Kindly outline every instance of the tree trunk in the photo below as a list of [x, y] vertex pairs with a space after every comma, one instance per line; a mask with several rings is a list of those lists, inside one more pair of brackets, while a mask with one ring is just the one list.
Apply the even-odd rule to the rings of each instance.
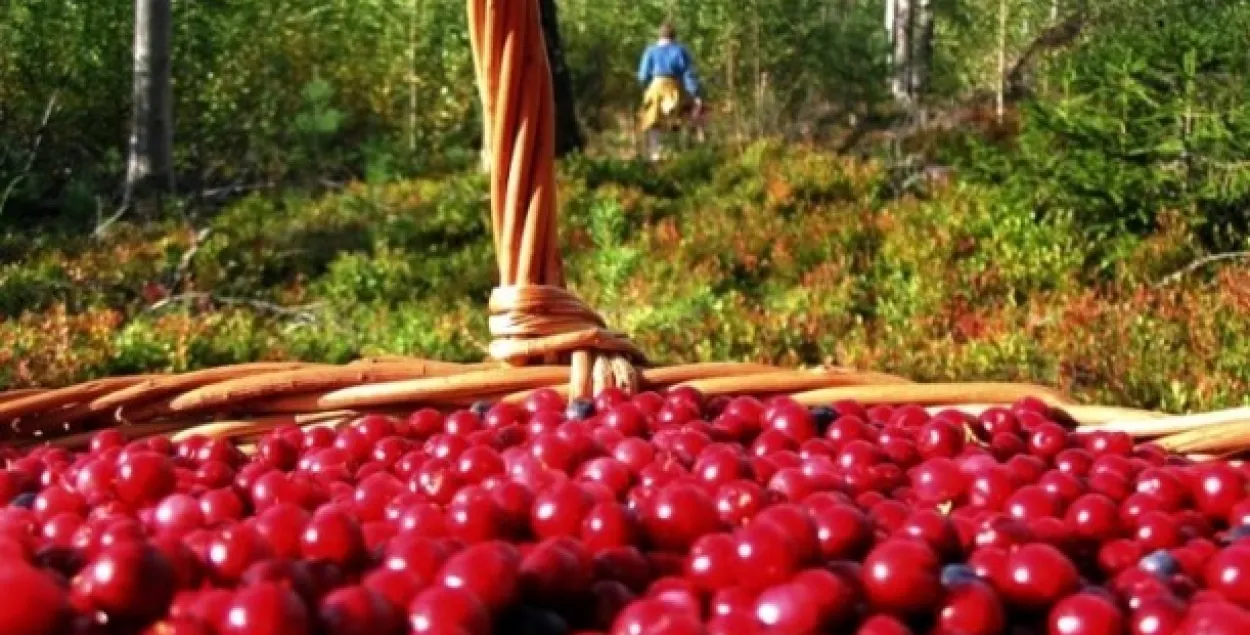
[[559, 27], [557, 9], [555, 0], [540, 0], [540, 13], [547, 54], [551, 70], [555, 106], [556, 132], [555, 149], [558, 157], [583, 149], [584, 141], [576, 114], [575, 99], [570, 72], [566, 63]]
[[895, 25], [896, 0], [884, 0], [884, 7], [885, 11], [884, 20], [884, 27], [889, 47], [886, 52], [887, 58], [887, 66], [890, 70], [890, 74], [887, 80], [891, 93], [894, 94], [893, 77], [894, 79], [893, 69], [896, 62], [895, 58], [894, 45], [896, 36]]
[[[895, 0], [885, 0], [885, 11], [884, 26], [888, 41], [892, 46], [895, 34], [894, 27], [895, 5]], [[893, 61], [893, 48], [887, 54]]]
[[1007, 70], [1006, 61], [1007, 27], [1008, 10], [1006, 0], [999, 0], [999, 17], [997, 77], [995, 99], [995, 110], [997, 122], [1001, 123], [1004, 117], [1005, 105], [1004, 97], [1006, 86], [1006, 74]]
[[765, 134], [763, 123], [764, 95], [764, 74], [762, 68], [761, 52], [762, 46], [762, 29], [759, 4], [758, 0], [753, 5], [753, 40], [752, 44], [754, 64], [753, 76], [754, 80], [755, 122], [755, 135], [761, 136]]
[[172, 166], [172, 140], [173, 136], [171, 70], [171, 0], [135, 0], [133, 68], [132, 116], [127, 173], [124, 186], [124, 201], [137, 203], [149, 209], [152, 202], [159, 209], [162, 194], [174, 192], [174, 176]]
[[905, 106], [910, 106], [910, 68], [912, 63], [911, 54], [911, 27], [912, 21], [911, 0], [892, 0], [893, 11], [887, 15], [892, 19], [890, 25], [892, 33], [892, 63], [891, 92], [898, 103]]
[[408, 115], [408, 151], [415, 154], [418, 143], [418, 125], [419, 100], [417, 74], [417, 55], [419, 32], [419, 23], [421, 15], [422, 5], [421, 0], [412, 0], [409, 13], [408, 34], [408, 80], [409, 86]]
[[910, 93], [913, 100], [921, 101], [927, 92], [931, 75], [934, 33], [934, 20], [932, 0], [916, 0], [914, 23], [914, 36], [909, 63], [910, 77]]

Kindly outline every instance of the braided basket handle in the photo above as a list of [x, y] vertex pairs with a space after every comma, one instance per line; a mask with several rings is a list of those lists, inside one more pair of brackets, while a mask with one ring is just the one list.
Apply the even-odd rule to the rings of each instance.
[[509, 364], [568, 363], [570, 367], [570, 397], [586, 397], [609, 385], [636, 392], [639, 380], [634, 365], [646, 362], [644, 356], [623, 334], [610, 330], [600, 316], [566, 288], [559, 246], [555, 170], [555, 101], [537, 0], [467, 0], [472, 50], [483, 115], [484, 139], [490, 151], [491, 225], [500, 279], [490, 298], [491, 357]]

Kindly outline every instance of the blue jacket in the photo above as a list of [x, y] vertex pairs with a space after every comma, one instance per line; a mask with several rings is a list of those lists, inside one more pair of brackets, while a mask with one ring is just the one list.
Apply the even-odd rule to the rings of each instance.
[[673, 42], [658, 42], [649, 46], [642, 56], [637, 76], [643, 86], [648, 86], [655, 77], [669, 77], [681, 80], [686, 91], [693, 97], [698, 97], [699, 83], [694, 70], [693, 57], [683, 45]]

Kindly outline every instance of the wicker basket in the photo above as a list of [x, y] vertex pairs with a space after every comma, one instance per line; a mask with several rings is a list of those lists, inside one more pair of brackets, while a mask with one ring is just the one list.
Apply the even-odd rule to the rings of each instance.
[[468, 0], [471, 41], [487, 137], [492, 154], [491, 217], [500, 282], [490, 298], [491, 362], [468, 365], [401, 357], [370, 358], [348, 364], [258, 363], [221, 367], [180, 374], [113, 377], [57, 389], [23, 389], [0, 394], [0, 443], [15, 446], [49, 443], [70, 447], [83, 445], [95, 429], [113, 426], [129, 437], [206, 435], [247, 440], [279, 425], [335, 425], [367, 413], [410, 411], [418, 407], [461, 408], [482, 400], [517, 401], [536, 389], [553, 388], [572, 398], [585, 398], [609, 386], [632, 392], [688, 385], [708, 395], [788, 394], [808, 406], [850, 399], [866, 404], [916, 404], [937, 408], [957, 408], [972, 414], [1027, 398], [1038, 399], [1082, 427], [1124, 431], [1177, 452], [1221, 456], [1250, 445], [1250, 408], [1187, 416], [1169, 416], [1156, 412], [1075, 404], [1060, 393], [1041, 386], [1003, 383], [924, 384], [885, 374], [838, 368], [796, 370], [744, 363], [710, 363], [653, 368], [624, 334], [610, 330], [599, 315], [566, 289], [558, 245], [554, 158], [554, 99], [536, 1]]

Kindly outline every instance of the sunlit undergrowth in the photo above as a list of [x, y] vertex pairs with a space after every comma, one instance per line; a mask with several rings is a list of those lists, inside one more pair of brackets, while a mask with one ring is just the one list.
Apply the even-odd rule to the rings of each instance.
[[[1085, 400], [1178, 410], [1250, 403], [1250, 266], [1233, 261], [1197, 270], [1171, 283], [1160, 282], [1203, 253], [1185, 213], [1165, 210], [1153, 232], [1092, 241], [1071, 215], [1040, 216], [1008, 191], [960, 179], [894, 196], [887, 169], [868, 161], [761, 143], [740, 154], [691, 153], [658, 170], [626, 161], [579, 159], [562, 167], [564, 253], [572, 286], [659, 361], [752, 360], [787, 365], [833, 363], [892, 372], [922, 380], [1021, 379], [1058, 386]], [[65, 383], [108, 374], [175, 371], [259, 359], [343, 360], [384, 352], [466, 361], [482, 357], [486, 342], [485, 300], [494, 282], [494, 259], [486, 226], [486, 187], [480, 174], [445, 179], [358, 186], [319, 199], [250, 197], [211, 218], [205, 239], [186, 225], [123, 226], [104, 241], [75, 238], [30, 243], [17, 234], [0, 237], [7, 264], [0, 266], [0, 386]]]

